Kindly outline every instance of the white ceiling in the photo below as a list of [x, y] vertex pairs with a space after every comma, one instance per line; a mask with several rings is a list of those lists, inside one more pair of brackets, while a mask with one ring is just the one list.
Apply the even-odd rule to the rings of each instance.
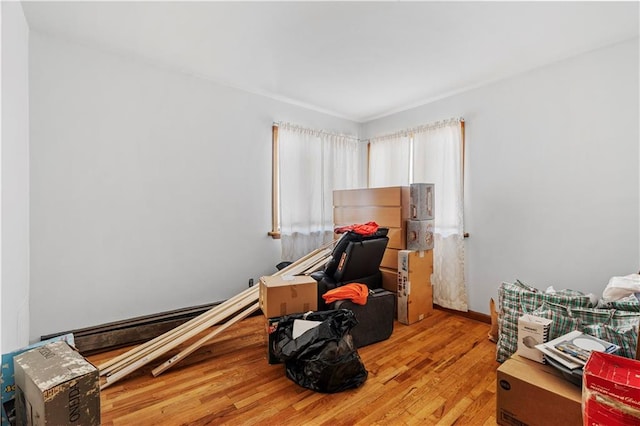
[[200, 76], [222, 84], [265, 95], [359, 122], [365, 122], [581, 53], [639, 36], [639, 3], [635, 1], [617, 2], [341, 2], [86, 2], [22, 2], [29, 26], [34, 31], [76, 40], [88, 45], [131, 56]]

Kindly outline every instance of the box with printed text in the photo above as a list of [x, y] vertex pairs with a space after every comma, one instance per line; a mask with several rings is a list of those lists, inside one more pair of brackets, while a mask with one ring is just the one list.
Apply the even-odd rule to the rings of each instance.
[[496, 421], [499, 425], [508, 426], [515, 426], [582, 425], [581, 389], [563, 377], [560, 371], [551, 366], [541, 364], [515, 354], [497, 368], [496, 411]]
[[543, 318], [527, 314], [525, 314], [518, 319], [518, 330], [517, 353], [522, 356], [541, 363], [546, 363], [543, 353], [534, 346], [544, 343], [548, 341], [549, 332], [552, 321], [551, 319]]
[[29, 350], [14, 357], [15, 382], [16, 386], [16, 416], [17, 424], [33, 425], [84, 425], [91, 426], [100, 424], [100, 390], [98, 369], [72, 348], [63, 340]]
[[431, 276], [433, 272], [433, 250], [422, 251], [400, 250], [398, 253], [398, 270], [397, 274], [398, 284], [396, 293], [397, 299], [397, 317], [399, 322], [405, 324], [411, 324], [420, 321], [433, 311]]

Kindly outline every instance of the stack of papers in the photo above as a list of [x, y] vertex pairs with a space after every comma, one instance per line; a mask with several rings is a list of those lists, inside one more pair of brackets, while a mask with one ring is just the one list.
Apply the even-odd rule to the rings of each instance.
[[573, 331], [564, 335], [545, 343], [534, 346], [547, 357], [561, 364], [571, 370], [578, 369], [582, 369], [593, 351], [608, 353], [610, 354], [615, 352], [621, 348], [617, 345], [578, 331]]

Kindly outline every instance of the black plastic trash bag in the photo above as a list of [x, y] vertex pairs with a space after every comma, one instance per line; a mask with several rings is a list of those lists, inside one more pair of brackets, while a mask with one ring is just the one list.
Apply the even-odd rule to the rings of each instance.
[[[305, 388], [324, 393], [334, 393], [357, 387], [366, 381], [368, 374], [353, 343], [350, 331], [357, 323], [354, 313], [348, 309], [312, 312], [305, 314], [294, 314], [283, 317], [278, 323], [273, 350], [275, 356], [285, 363], [287, 377], [294, 382]], [[312, 321], [322, 321], [319, 325], [306, 331], [297, 338], [293, 339], [293, 327], [295, 319], [304, 319]]]

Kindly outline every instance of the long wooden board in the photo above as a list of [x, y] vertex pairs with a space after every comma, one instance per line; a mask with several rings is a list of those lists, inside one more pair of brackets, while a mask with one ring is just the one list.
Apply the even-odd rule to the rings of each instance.
[[239, 310], [244, 309], [251, 304], [258, 302], [258, 295], [257, 290], [252, 296], [240, 301], [224, 310], [217, 312], [201, 324], [187, 332], [175, 337], [160, 347], [133, 362], [114, 372], [106, 377], [106, 383], [100, 387], [105, 388], [121, 379], [127, 375], [163, 355], [197, 334], [216, 324], [232, 315]]
[[[134, 361], [143, 357], [157, 348], [183, 333], [188, 332], [192, 329], [208, 319], [210, 315], [214, 315], [218, 312], [225, 309], [234, 303], [250, 295], [257, 298], [258, 290], [258, 285], [245, 290], [237, 295], [197, 317], [168, 332], [125, 353], [109, 361], [98, 367], [101, 375], [109, 374], [122, 368]], [[304, 269], [311, 267], [331, 253], [329, 248], [320, 248], [313, 251], [274, 274], [274, 275], [297, 274], [303, 272]], [[331, 246], [333, 241], [324, 246]]]
[[259, 303], [254, 304], [208, 334], [177, 354], [172, 357], [159, 366], [152, 370], [153, 377], [156, 377], [168, 369], [172, 367], [215, 337], [228, 328], [251, 314], [259, 309]]
[[98, 367], [101, 376], [108, 374], [122, 366], [128, 364], [133, 357], [138, 358], [171, 340], [174, 336], [178, 336], [182, 333], [186, 332], [198, 326], [207, 320], [209, 316], [226, 309], [230, 306], [233, 306], [236, 302], [241, 301], [248, 297], [258, 297], [258, 287], [254, 286], [247, 289], [237, 295], [218, 305], [206, 312], [192, 319], [178, 327], [130, 350], [113, 359], [106, 362]]
[[[101, 376], [106, 376], [106, 382], [100, 387], [103, 389], [169, 351], [208, 328], [227, 320], [227, 322], [179, 354], [179, 358], [165, 362], [167, 366], [161, 370], [159, 366], [156, 370], [158, 374], [196, 350], [196, 343], [203, 344], [237, 322], [259, 309], [259, 286], [253, 286], [197, 317], [166, 333], [116, 357], [98, 366]], [[338, 241], [331, 241], [294, 262], [272, 275], [295, 275], [305, 273], [310, 273], [323, 267], [329, 259], [332, 251], [332, 246]]]

